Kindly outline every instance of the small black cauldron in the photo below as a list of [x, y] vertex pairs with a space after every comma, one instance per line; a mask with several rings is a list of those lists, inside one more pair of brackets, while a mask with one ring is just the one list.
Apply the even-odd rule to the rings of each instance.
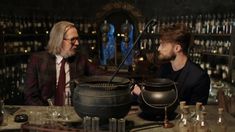
[[159, 117], [159, 119], [164, 119], [165, 112], [165, 108], [167, 108], [167, 112], [168, 116], [171, 116], [174, 112], [178, 105], [178, 91], [175, 82], [172, 81], [168, 79], [156, 78], [158, 79], [155, 79], [149, 80], [141, 84], [141, 93], [139, 97], [139, 99], [140, 107], [143, 113], [143, 115], [149, 116], [154, 118]]
[[129, 80], [129, 79], [124, 78], [120, 77], [114, 77], [114, 79], [109, 83], [111, 76], [90, 76], [92, 77], [87, 77], [77, 81], [76, 88], [74, 89], [73, 96], [73, 102], [74, 108], [77, 114], [82, 118], [86, 116], [94, 117], [95, 116], [99, 117], [102, 121], [108, 121], [109, 118], [122, 118], [126, 116], [130, 109], [131, 105], [131, 99], [130, 88], [131, 84]]

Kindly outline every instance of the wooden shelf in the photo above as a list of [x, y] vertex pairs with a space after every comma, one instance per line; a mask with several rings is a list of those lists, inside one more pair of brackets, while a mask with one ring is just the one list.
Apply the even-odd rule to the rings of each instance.
[[191, 35], [195, 37], [231, 37], [231, 34], [204, 34], [192, 33]]
[[201, 54], [213, 56], [224, 57], [231, 57], [227, 54], [223, 54], [213, 53], [203, 53]]

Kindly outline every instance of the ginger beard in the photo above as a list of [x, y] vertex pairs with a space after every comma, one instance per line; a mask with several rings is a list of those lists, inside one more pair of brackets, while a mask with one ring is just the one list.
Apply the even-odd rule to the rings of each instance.
[[175, 59], [176, 58], [175, 45], [170, 43], [163, 43], [165, 44], [160, 44], [160, 46], [158, 48], [159, 56], [158, 54], [158, 59], [164, 61], [171, 61]]

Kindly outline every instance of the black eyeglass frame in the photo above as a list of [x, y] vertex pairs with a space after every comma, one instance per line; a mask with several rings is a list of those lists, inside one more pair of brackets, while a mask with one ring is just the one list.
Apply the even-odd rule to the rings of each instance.
[[63, 38], [63, 40], [68, 40], [73, 44], [75, 44], [77, 40], [78, 41], [79, 41], [79, 37], [71, 37], [73, 38], [68, 39], [70, 38]]

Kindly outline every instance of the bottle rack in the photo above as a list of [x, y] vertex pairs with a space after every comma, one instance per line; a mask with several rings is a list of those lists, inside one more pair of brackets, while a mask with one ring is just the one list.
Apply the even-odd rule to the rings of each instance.
[[193, 61], [199, 64], [203, 69], [207, 70], [208, 74], [213, 78], [222, 80], [226, 81], [230, 81], [231, 77], [230, 78], [229, 68], [231, 56], [230, 55], [230, 51], [232, 43], [231, 42], [231, 35], [213, 35], [207, 36], [209, 35], [196, 34], [198, 35], [193, 35], [193, 40], [194, 38], [192, 45], [190, 49], [190, 55]]
[[94, 61], [98, 60], [97, 55], [98, 57], [99, 51], [97, 36], [97, 32], [98, 26], [97, 28], [97, 23], [91, 19], [85, 18], [80, 18], [80, 19], [72, 21], [73, 22], [74, 22], [76, 27], [77, 27], [80, 40], [79, 43], [80, 47], [79, 52], [80, 52], [88, 56], [90, 60]]
[[231, 38], [232, 46], [231, 44], [230, 55], [231, 57], [230, 62], [230, 66], [228, 67], [230, 67], [229, 71], [231, 72], [231, 81], [234, 85], [235, 81], [235, 25], [233, 25], [233, 29]]

